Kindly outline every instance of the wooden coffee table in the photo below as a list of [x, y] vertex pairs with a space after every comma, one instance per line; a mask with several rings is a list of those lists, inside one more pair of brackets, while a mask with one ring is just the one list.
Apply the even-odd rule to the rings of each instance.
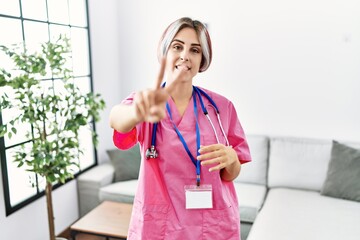
[[108, 201], [104, 201], [98, 206], [84, 216], [76, 222], [70, 227], [71, 235], [73, 240], [76, 240], [76, 235], [79, 233], [83, 233], [95, 235], [104, 237], [109, 238], [126, 239], [132, 210], [132, 204], [128, 204]]

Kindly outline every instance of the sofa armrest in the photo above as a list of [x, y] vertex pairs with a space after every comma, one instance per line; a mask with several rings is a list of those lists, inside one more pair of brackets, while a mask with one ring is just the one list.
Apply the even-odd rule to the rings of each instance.
[[84, 215], [95, 207], [100, 203], [98, 195], [99, 195], [99, 191], [101, 187], [108, 185], [113, 182], [115, 170], [111, 163], [105, 163], [97, 166], [82, 174], [77, 178], [77, 182], [79, 202], [80, 216]]

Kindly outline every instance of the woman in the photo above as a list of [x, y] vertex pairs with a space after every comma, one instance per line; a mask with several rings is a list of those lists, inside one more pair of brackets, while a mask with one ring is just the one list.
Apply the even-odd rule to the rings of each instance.
[[[139, 184], [135, 198], [128, 236], [128, 240], [137, 239], [184, 239], [188, 240], [195, 239], [240, 239], [240, 223], [237, 198], [232, 181], [238, 176], [242, 164], [251, 160], [247, 143], [233, 104], [226, 98], [208, 90], [193, 86], [193, 79], [198, 73], [206, 70], [211, 63], [212, 53], [210, 37], [204, 25], [189, 18], [181, 18], [172, 23], [165, 31], [159, 43], [158, 53], [161, 65], [155, 89], [140, 91], [131, 95], [120, 104], [114, 107], [110, 114], [110, 123], [114, 131], [114, 144], [121, 149], [126, 149], [139, 142], [141, 147], [142, 161], [139, 177]], [[219, 109], [221, 122], [217, 120], [215, 108], [212, 103], [212, 99]], [[207, 116], [202, 111], [208, 111]], [[163, 80], [167, 81], [161, 86]], [[205, 96], [210, 95], [211, 100]]]

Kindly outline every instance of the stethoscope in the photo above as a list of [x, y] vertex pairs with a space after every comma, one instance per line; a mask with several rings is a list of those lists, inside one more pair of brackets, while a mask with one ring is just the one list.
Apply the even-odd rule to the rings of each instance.
[[[222, 133], [225, 138], [226, 142], [226, 145], [229, 146], [229, 142], [224, 130], [222, 124], [220, 117], [220, 113], [218, 108], [216, 104], [210, 96], [203, 90], [193, 85], [193, 89], [195, 93], [199, 98], [201, 107], [203, 112], [211, 126], [215, 135], [218, 144], [219, 143], [220, 143], [219, 137], [217, 133], [213, 123], [208, 113], [208, 111], [203, 102], [202, 96], [201, 95], [205, 96], [211, 104], [210, 106], [213, 107], [216, 113], [218, 122]], [[147, 159], [156, 158], [158, 157], [158, 153], [156, 149], [156, 135], [158, 124], [159, 123], [154, 123], [153, 126], [151, 145], [146, 151], [146, 157]], [[196, 101], [194, 96], [194, 105], [196, 108]], [[165, 82], [162, 86], [163, 87], [165, 86]]]

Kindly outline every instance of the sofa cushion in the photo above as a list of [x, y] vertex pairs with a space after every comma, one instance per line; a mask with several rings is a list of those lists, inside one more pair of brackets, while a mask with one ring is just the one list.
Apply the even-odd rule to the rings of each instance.
[[352, 240], [358, 240], [360, 235], [360, 204], [357, 202], [321, 196], [319, 192], [280, 188], [270, 190], [263, 207], [256, 219], [251, 229], [247, 240], [302, 240], [306, 239], [311, 240], [337, 240], [341, 239]]
[[111, 162], [115, 169], [115, 177], [114, 182], [120, 181], [129, 180], [138, 178], [139, 171], [141, 158], [140, 153], [139, 144], [137, 144], [131, 148], [127, 150], [114, 149], [108, 150], [107, 151], [108, 154]]
[[80, 216], [83, 216], [99, 204], [98, 194], [100, 188], [113, 182], [114, 174], [114, 168], [111, 163], [105, 163], [97, 166], [88, 170], [77, 177], [77, 183], [79, 202]]
[[346, 199], [360, 202], [360, 149], [356, 149], [340, 143], [333, 141], [333, 144], [331, 154], [331, 158], [327, 174], [326, 180], [322, 189], [321, 194], [333, 197]]
[[246, 164], [242, 165], [242, 169], [240, 175], [235, 180], [235, 182], [239, 182], [252, 183], [266, 185], [267, 171], [268, 163], [267, 165], [268, 157], [268, 153], [269, 149], [268, 147], [269, 143], [269, 139], [265, 136], [255, 135], [247, 135], [246, 137], [249, 145], [251, 157], [252, 157], [252, 161]]
[[122, 181], [111, 184], [100, 189], [99, 194], [99, 198], [100, 202], [107, 200], [112, 201], [127, 203], [133, 203], [134, 197], [136, 192], [138, 181], [137, 179], [135, 180]]
[[269, 164], [268, 183], [269, 187], [285, 187], [320, 191], [325, 180], [328, 164], [330, 160], [331, 146], [331, 141], [300, 138], [275, 137], [270, 139], [270, 149]]
[[114, 177], [114, 170], [115, 172], [113, 165], [109, 163], [105, 163], [97, 166], [85, 172], [78, 176], [78, 181], [80, 185], [81, 183], [83, 187], [88, 188], [99, 188], [112, 182]]
[[238, 199], [239, 203], [240, 217], [241, 222], [246, 222], [250, 223], [254, 222], [255, 219], [259, 211], [263, 204], [263, 202], [265, 198], [266, 192], [266, 188], [264, 185], [260, 185], [244, 183], [235, 182], [234, 184]]

